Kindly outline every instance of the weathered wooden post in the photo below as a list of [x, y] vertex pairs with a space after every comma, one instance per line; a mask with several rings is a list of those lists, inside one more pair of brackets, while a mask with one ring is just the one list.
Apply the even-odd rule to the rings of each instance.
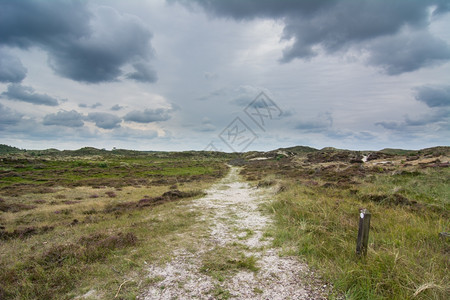
[[360, 211], [359, 222], [359, 226], [357, 240], [356, 250], [356, 254], [359, 256], [366, 256], [367, 254], [368, 240], [369, 236], [370, 222], [371, 215], [369, 211], [366, 209], [361, 209]]

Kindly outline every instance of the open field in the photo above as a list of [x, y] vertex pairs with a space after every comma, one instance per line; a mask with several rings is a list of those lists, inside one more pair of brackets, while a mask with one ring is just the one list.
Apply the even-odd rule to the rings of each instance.
[[[317, 150], [305, 146], [274, 151], [233, 154], [204, 152], [156, 153], [119, 150], [107, 151], [89, 148], [72, 151], [3, 151], [0, 157], [0, 299], [133, 299], [152, 287], [164, 288], [165, 277], [148, 275], [148, 270], [175, 261], [174, 254], [185, 248], [188, 253], [199, 253], [200, 277], [209, 275], [216, 283], [211, 293], [215, 299], [234, 298], [224, 283], [242, 270], [263, 275], [264, 259], [251, 252], [245, 244], [253, 239], [258, 243], [270, 240], [281, 256], [297, 257], [300, 262], [305, 262], [326, 282], [332, 283], [334, 292], [328, 297], [345, 297], [349, 299], [447, 299], [450, 293], [449, 266], [450, 238], [438, 234], [450, 231], [449, 213], [450, 195], [449, 147], [443, 147], [414, 151], [385, 150], [376, 152], [360, 152], [331, 149]], [[258, 211], [272, 221], [265, 227], [238, 229], [230, 234], [237, 239], [230, 245], [217, 244], [211, 252], [200, 244], [218, 225], [236, 223], [236, 216], [198, 206], [207, 190], [229, 173], [227, 163], [241, 165], [241, 177], [266, 196]], [[367, 208], [372, 214], [371, 228], [367, 258], [357, 259], [355, 252], [359, 208]], [[249, 291], [255, 295], [263, 295], [266, 291], [259, 285]]]
[[135, 297], [140, 289], [147, 283], [145, 279], [146, 264], [167, 259], [171, 245], [184, 242], [178, 235], [197, 226], [196, 213], [185, 213], [184, 201], [203, 195], [202, 191], [226, 173], [228, 169], [223, 162], [227, 155], [216, 157], [209, 155], [181, 153], [175, 154], [114, 154], [102, 155], [85, 153], [31, 155], [23, 153], [3, 156], [0, 165], [0, 299], [58, 299], [71, 298], [91, 292], [91, 298], [113, 299], [120, 284], [128, 280], [122, 287], [119, 295], [122, 299]]
[[[324, 277], [331, 282], [350, 299], [448, 299], [450, 293], [449, 266], [450, 238], [438, 236], [442, 232], [449, 232], [450, 186], [449, 147], [397, 153], [393, 151], [381, 151], [372, 155], [366, 163], [361, 163], [360, 158], [364, 153], [331, 150], [299, 153], [291, 157], [271, 155], [269, 160], [251, 160], [242, 173], [259, 186], [278, 185], [279, 192], [275, 201], [266, 206], [275, 216], [278, 224], [271, 233], [275, 238], [274, 243], [285, 250], [287, 254], [297, 255], [319, 270]], [[359, 208], [367, 208], [372, 214], [367, 259], [358, 259], [355, 253]]]

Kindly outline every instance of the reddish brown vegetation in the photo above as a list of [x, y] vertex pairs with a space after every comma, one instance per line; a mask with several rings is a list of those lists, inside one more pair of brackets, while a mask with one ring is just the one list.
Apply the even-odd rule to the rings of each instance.
[[13, 212], [13, 213], [25, 210], [30, 210], [36, 208], [36, 206], [35, 205], [31, 205], [19, 203], [7, 203], [4, 199], [0, 198], [0, 211], [5, 212]]
[[119, 214], [124, 211], [129, 210], [137, 209], [145, 207], [151, 207], [165, 203], [175, 201], [184, 198], [194, 197], [195, 196], [201, 195], [204, 193], [201, 191], [193, 191], [185, 192], [177, 190], [171, 190], [166, 192], [160, 196], [156, 197], [146, 197], [137, 201], [133, 201], [118, 203], [110, 205], [105, 208], [104, 212], [109, 213], [114, 212]]
[[36, 227], [32, 226], [32, 227], [19, 228], [14, 230], [15, 231], [9, 232], [4, 230], [0, 230], [0, 240], [7, 240], [16, 238], [20, 238], [23, 239], [33, 235], [40, 234], [53, 230], [54, 228], [51, 226]]

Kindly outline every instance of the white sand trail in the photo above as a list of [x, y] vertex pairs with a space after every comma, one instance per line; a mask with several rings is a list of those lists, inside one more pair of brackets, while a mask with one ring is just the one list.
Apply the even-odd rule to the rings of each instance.
[[[242, 182], [238, 176], [239, 168], [232, 167], [229, 174], [222, 180], [207, 191], [207, 196], [196, 200], [190, 205], [190, 210], [202, 210], [205, 224], [210, 224], [208, 237], [198, 240], [198, 249], [194, 252], [183, 249], [174, 250], [172, 261], [162, 266], [150, 266], [148, 275], [159, 280], [153, 284], [138, 298], [147, 300], [154, 299], [293, 299], [325, 299], [330, 288], [318, 280], [305, 264], [301, 262], [295, 257], [280, 257], [278, 249], [270, 247], [271, 239], [264, 236], [264, 230], [272, 221], [269, 215], [261, 213], [261, 204], [268, 201], [273, 192], [251, 188], [246, 182]], [[258, 270], [254, 271], [243, 269], [230, 275], [224, 280], [220, 281], [200, 270], [204, 256], [217, 247], [224, 247], [237, 244], [242, 245], [245, 250], [245, 255], [255, 257]], [[218, 290], [226, 293], [217, 293]]]

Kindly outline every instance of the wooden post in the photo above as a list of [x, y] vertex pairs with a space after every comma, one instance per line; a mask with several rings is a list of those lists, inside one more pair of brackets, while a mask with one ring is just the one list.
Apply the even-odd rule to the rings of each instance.
[[371, 215], [369, 211], [366, 209], [361, 209], [360, 211], [359, 222], [359, 226], [357, 240], [356, 250], [356, 254], [359, 256], [366, 256], [367, 254], [368, 240], [369, 236], [370, 222]]

